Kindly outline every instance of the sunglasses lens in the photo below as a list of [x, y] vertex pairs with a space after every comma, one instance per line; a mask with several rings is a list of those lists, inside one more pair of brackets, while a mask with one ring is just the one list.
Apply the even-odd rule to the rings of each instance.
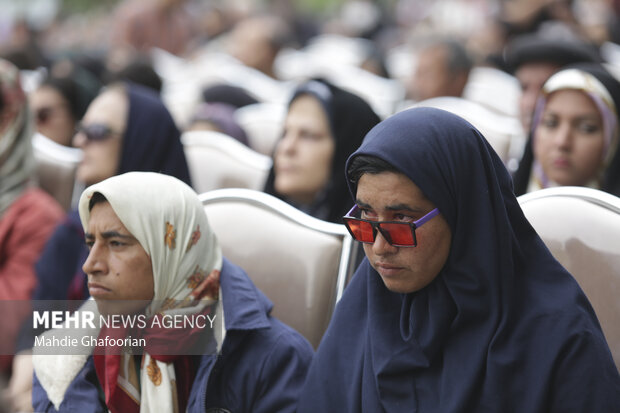
[[381, 231], [384, 236], [390, 244], [400, 246], [411, 246], [415, 245], [413, 233], [409, 224], [403, 223], [381, 223], [380, 226]]
[[374, 237], [372, 225], [366, 222], [355, 219], [345, 219], [345, 223], [356, 240], [361, 242], [368, 243], [374, 243]]
[[99, 124], [93, 124], [89, 125], [83, 125], [78, 128], [76, 132], [81, 132], [85, 135], [88, 140], [93, 141], [99, 141], [104, 140], [111, 136], [112, 130], [105, 125]]

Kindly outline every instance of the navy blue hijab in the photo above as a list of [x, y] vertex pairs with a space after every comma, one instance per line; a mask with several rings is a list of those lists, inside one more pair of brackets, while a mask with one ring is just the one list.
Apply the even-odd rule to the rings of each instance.
[[191, 186], [189, 171], [180, 138], [180, 133], [171, 115], [157, 93], [150, 89], [133, 83], [127, 83], [127, 91], [129, 98], [129, 111], [127, 124], [123, 139], [123, 145], [118, 174], [134, 171], [144, 171], [159, 172], [176, 177]]
[[[452, 243], [447, 262], [434, 281], [420, 291], [407, 294], [390, 292], [365, 258], [345, 291], [313, 361], [299, 405], [299, 412], [330, 411], [365, 412], [535, 412], [612, 411], [620, 406], [620, 378], [592, 308], [574, 279], [553, 257], [525, 218], [513, 193], [511, 179], [502, 162], [479, 132], [463, 119], [444, 111], [431, 108], [416, 108], [399, 113], [382, 122], [370, 131], [362, 145], [348, 160], [363, 154], [381, 158], [409, 177], [438, 208], [452, 230]], [[356, 188], [350, 183], [350, 190], [355, 200]]]

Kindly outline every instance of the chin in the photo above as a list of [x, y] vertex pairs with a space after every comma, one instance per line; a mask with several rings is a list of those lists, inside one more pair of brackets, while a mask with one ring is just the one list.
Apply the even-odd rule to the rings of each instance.
[[419, 287], [417, 286], [399, 282], [392, 280], [382, 278], [384, 284], [387, 289], [392, 292], [402, 294], [406, 294], [415, 292], [419, 290], [424, 287]]

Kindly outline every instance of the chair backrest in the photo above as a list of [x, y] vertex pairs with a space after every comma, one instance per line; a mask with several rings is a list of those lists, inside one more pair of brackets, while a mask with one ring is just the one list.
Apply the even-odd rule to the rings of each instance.
[[512, 117], [518, 118], [519, 113], [519, 106], [518, 102], [522, 92], [517, 78], [497, 68], [480, 66], [475, 66], [471, 71], [466, 85], [462, 95], [465, 99], [479, 103], [490, 109]]
[[189, 168], [193, 186], [198, 193], [206, 192], [211, 190], [225, 188], [244, 188], [262, 190], [272, 164], [271, 158], [254, 151], [228, 135], [212, 131], [193, 131], [184, 133], [181, 138]]
[[242, 189], [221, 189], [200, 195], [209, 221], [217, 236], [225, 257], [243, 268], [260, 290], [264, 292], [274, 304], [273, 315], [305, 336], [316, 349], [330, 320], [335, 304], [340, 297], [346, 280], [354, 269], [351, 264], [353, 241], [344, 226], [316, 219], [272, 196], [262, 192]]
[[40, 187], [55, 198], [65, 210], [70, 210], [75, 195], [80, 193], [81, 186], [76, 180], [76, 170], [82, 158], [82, 152], [80, 149], [67, 147], [60, 145], [46, 137], [37, 133], [33, 138], [32, 142], [34, 155], [37, 167], [37, 174]]
[[541, 190], [526, 194], [518, 198], [525, 215], [555, 257], [576, 279], [591, 303], [599, 320], [617, 366], [620, 369], [620, 198], [601, 191], [583, 187], [555, 187]]
[[247, 134], [248, 140], [251, 148], [264, 155], [271, 156], [279, 138], [282, 134], [287, 109], [284, 104], [270, 103], [256, 103], [239, 108], [235, 112], [235, 119]]
[[485, 137], [502, 160], [506, 163], [509, 158], [510, 151], [513, 140], [521, 138], [522, 130], [518, 119], [491, 110], [479, 103], [456, 97], [438, 97], [416, 103], [414, 106], [422, 106], [438, 108], [451, 112], [465, 119], [477, 128]]

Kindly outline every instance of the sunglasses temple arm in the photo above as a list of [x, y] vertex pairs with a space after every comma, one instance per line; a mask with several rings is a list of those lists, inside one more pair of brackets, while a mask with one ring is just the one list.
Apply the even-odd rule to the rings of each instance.
[[418, 227], [422, 225], [432, 218], [436, 216], [439, 212], [438, 208], [435, 208], [427, 214], [418, 220], [413, 223]]
[[358, 210], [358, 208], [357, 204], [353, 204], [355, 205], [347, 212], [345, 216], [350, 216], [352, 217], [354, 213]]

